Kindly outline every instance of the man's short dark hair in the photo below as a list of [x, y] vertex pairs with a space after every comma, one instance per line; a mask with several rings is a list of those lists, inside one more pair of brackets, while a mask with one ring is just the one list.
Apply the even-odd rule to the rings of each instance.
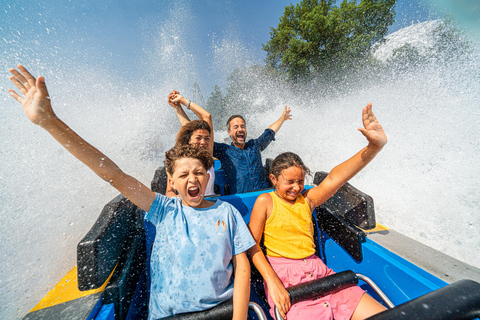
[[244, 123], [246, 123], [245, 118], [244, 120], [243, 116], [239, 115], [232, 115], [227, 121], [227, 129], [230, 130], [230, 123], [233, 119], [238, 118], [242, 119]]

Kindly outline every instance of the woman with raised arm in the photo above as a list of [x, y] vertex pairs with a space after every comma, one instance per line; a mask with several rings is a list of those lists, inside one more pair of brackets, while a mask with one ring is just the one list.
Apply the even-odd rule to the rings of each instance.
[[[213, 125], [211, 114], [204, 109], [193, 102], [184, 98], [178, 91], [174, 90], [168, 95], [168, 103], [175, 111], [182, 126], [177, 134], [176, 141], [176, 146], [190, 144], [201, 148], [205, 148], [213, 157], [214, 136]], [[213, 164], [208, 170], [209, 180], [205, 191], [205, 195], [215, 195], [214, 188], [215, 172]], [[195, 113], [200, 119], [191, 121], [182, 108], [182, 104]], [[176, 191], [167, 183], [166, 195], [170, 197], [177, 195]]]

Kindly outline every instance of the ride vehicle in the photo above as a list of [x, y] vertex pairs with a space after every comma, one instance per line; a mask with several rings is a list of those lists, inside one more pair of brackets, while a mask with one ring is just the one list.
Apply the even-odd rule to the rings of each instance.
[[[330, 199], [313, 212], [312, 218], [316, 231], [317, 254], [337, 274], [289, 289], [292, 302], [326, 294], [353, 285], [359, 285], [372, 296], [387, 306], [389, 310], [370, 318], [375, 320], [396, 319], [474, 319], [480, 316], [480, 283], [466, 279], [449, 284], [384, 247], [367, 236], [387, 230], [376, 223], [373, 199], [347, 183]], [[146, 319], [148, 314], [149, 268], [149, 256], [155, 233], [153, 225], [143, 220], [143, 212], [121, 194], [108, 203], [91, 229], [77, 246], [77, 269], [60, 282], [62, 287], [78, 285], [76, 299], [65, 298], [65, 290], [57, 290], [51, 294], [23, 319]], [[232, 204], [238, 209], [247, 223], [256, 198], [262, 193], [272, 191], [270, 189], [230, 195], [220, 163], [215, 160], [215, 189], [218, 194], [210, 199], [219, 198]], [[261, 276], [252, 264], [250, 319], [271, 319], [265, 297]], [[233, 306], [229, 301], [207, 311], [172, 316], [165, 319], [231, 319]], [[154, 192], [165, 193], [166, 177], [165, 169], [161, 167], [156, 171], [151, 187]], [[316, 172], [313, 183], [317, 185], [327, 176], [326, 172]], [[270, 158], [266, 164], [266, 173], [270, 163]]]

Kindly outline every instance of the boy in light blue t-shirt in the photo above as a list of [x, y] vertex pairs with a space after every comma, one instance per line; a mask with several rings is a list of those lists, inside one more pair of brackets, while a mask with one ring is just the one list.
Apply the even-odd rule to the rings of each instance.
[[233, 319], [247, 319], [250, 284], [250, 266], [245, 251], [255, 244], [240, 214], [230, 205], [221, 201], [214, 202], [205, 200], [203, 196], [208, 182], [207, 168], [212, 167], [213, 159], [206, 150], [189, 146], [171, 150], [165, 154], [167, 171], [171, 176], [169, 184], [178, 191], [179, 198], [170, 199], [154, 192], [134, 178], [126, 174], [111, 160], [79, 136], [54, 114], [43, 76], [36, 79], [22, 66], [18, 65], [20, 72], [14, 69], [9, 69], [13, 76], [9, 77], [24, 97], [9, 89], [11, 96], [22, 104], [23, 109], [30, 121], [44, 129], [73, 155], [103, 179], [108, 182], [137, 206], [147, 212], [146, 216], [156, 227], [157, 231], [151, 258], [151, 270], [152, 280], [149, 313], [149, 319], [156, 319], [179, 313], [203, 310], [214, 306], [233, 297]]
[[170, 198], [157, 194], [155, 200], [145, 218], [151, 222], [156, 228], [156, 236], [152, 250], [150, 299], [149, 310], [149, 319], [163, 318], [172, 314], [209, 309], [224, 301], [231, 299], [234, 290], [232, 275], [233, 268], [232, 257], [245, 251], [256, 245], [240, 213], [229, 203], [218, 200], [209, 208], [197, 208], [184, 205], [180, 198]]

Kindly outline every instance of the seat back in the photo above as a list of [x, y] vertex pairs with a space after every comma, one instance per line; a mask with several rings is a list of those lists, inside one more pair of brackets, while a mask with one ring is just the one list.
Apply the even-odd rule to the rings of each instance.
[[[143, 212], [122, 195], [118, 195], [104, 207], [98, 219], [89, 231], [77, 246], [77, 268], [78, 288], [83, 291], [100, 288], [111, 274], [111, 278], [103, 291], [102, 304], [114, 304], [115, 319], [126, 319], [139, 280], [144, 272], [145, 262], [145, 244], [143, 228]], [[137, 307], [138, 313], [146, 314], [147, 310], [142, 304]]]
[[136, 206], [122, 195], [118, 196], [105, 205], [96, 222], [82, 240], [77, 244], [77, 256], [78, 286], [80, 290], [84, 291], [98, 288], [102, 286], [120, 260], [124, 252], [129, 250], [129, 246], [141, 231], [143, 216]]
[[[345, 183], [333, 196], [324, 203], [318, 207], [316, 209], [320, 229], [325, 232], [348, 252], [353, 258], [359, 262], [363, 260], [362, 244], [367, 240], [363, 229], [369, 230], [376, 227], [374, 205], [372, 197], [355, 188], [349, 183]], [[329, 174], [325, 172], [316, 172], [314, 178], [314, 184], [319, 185], [326, 177]]]
[[[347, 182], [329, 199], [321, 206], [327, 208], [331, 212], [340, 217], [350, 224], [363, 229], [367, 230], [375, 228], [376, 224], [373, 198], [361, 191], [357, 189]], [[315, 173], [313, 184], [318, 185], [325, 179], [328, 174], [329, 173], [321, 171]]]

